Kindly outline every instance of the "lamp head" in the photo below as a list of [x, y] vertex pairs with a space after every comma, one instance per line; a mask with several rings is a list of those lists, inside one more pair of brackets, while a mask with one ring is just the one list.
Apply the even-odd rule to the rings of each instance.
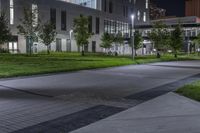
[[133, 15], [132, 13], [131, 18], [134, 19], [134, 14]]

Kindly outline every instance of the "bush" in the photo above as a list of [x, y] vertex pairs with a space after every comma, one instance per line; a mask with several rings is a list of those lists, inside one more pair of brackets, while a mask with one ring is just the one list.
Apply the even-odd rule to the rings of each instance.
[[10, 53], [8, 49], [2, 48], [0, 48], [0, 53]]

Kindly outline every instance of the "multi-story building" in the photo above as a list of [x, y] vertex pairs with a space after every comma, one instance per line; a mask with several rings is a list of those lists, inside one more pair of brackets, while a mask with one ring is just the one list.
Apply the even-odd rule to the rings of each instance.
[[200, 1], [198, 0], [185, 0], [185, 15], [188, 16], [195, 16], [200, 17]]
[[[100, 48], [101, 40], [101, 35], [105, 32], [112, 34], [117, 34], [115, 33], [121, 32], [125, 37], [129, 38], [130, 34], [131, 14], [135, 13], [135, 25], [146, 25], [149, 21], [149, 7], [148, 0], [0, 0], [0, 9], [5, 11], [9, 19], [9, 26], [11, 30], [13, 37], [13, 41], [8, 43], [8, 45], [4, 45], [12, 52], [25, 53], [29, 50], [29, 47], [27, 41], [23, 36], [18, 34], [18, 29], [16, 28], [20, 23], [20, 19], [23, 18], [23, 10], [24, 6], [28, 7], [33, 10], [38, 10], [38, 18], [43, 23], [47, 21], [51, 21], [55, 23], [57, 34], [58, 32], [55, 42], [51, 44], [51, 51], [78, 51], [79, 49], [73, 36], [73, 19], [81, 15], [88, 16], [89, 20], [89, 31], [93, 34], [89, 41], [89, 45], [85, 47], [86, 51], [93, 52], [102, 52], [102, 48]], [[41, 51], [46, 49], [46, 47], [38, 41], [39, 42], [34, 42], [33, 46], [31, 46], [33, 52]]]
[[200, 32], [200, 18], [199, 18], [195, 16], [190, 16], [186, 17], [182, 17], [166, 18], [162, 19], [152, 20], [151, 21], [149, 25], [143, 25], [138, 27], [139, 31], [141, 32], [144, 39], [144, 45], [146, 49], [145, 50], [145, 54], [151, 54], [153, 50], [154, 49], [153, 44], [149, 39], [149, 38], [148, 34], [152, 31], [153, 27], [153, 26], [156, 22], [160, 22], [168, 26], [168, 30], [170, 31], [174, 30], [174, 27], [179, 24], [181, 25], [183, 33], [183, 40], [184, 38], [183, 49], [186, 53], [187, 52], [193, 49], [194, 50], [199, 50], [199, 45], [198, 47], [193, 44], [192, 46], [192, 40], [196, 38]]
[[188, 16], [195, 16], [200, 17], [200, 1], [198, 0], [185, 0], [185, 15]]
[[160, 19], [166, 17], [166, 10], [162, 8], [160, 8], [155, 4], [151, 2], [149, 8], [150, 6], [150, 10], [148, 11], [150, 11], [149, 16], [150, 14], [150, 19], [153, 20]]

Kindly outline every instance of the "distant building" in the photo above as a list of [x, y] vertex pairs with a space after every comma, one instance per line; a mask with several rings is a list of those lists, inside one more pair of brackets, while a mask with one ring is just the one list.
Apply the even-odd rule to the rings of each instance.
[[166, 17], [166, 10], [162, 8], [157, 7], [157, 5], [152, 2], [150, 4], [150, 18], [151, 20], [160, 19]]
[[189, 16], [187, 17], [180, 17], [168, 18], [153, 20], [149, 23], [151, 24], [139, 26], [137, 27], [142, 34], [142, 35], [144, 39], [144, 44], [146, 48], [146, 53], [144, 54], [148, 54], [151, 53], [153, 49], [154, 49], [153, 44], [149, 39], [148, 34], [151, 33], [152, 29], [153, 29], [153, 25], [157, 22], [161, 22], [169, 27], [168, 29], [169, 31], [174, 30], [174, 27], [180, 23], [183, 31], [184, 38], [183, 51], [188, 52], [188, 51], [197, 50], [198, 47], [194, 45], [190, 45], [192, 44], [192, 40], [197, 37], [198, 34], [200, 34], [200, 18], [199, 18], [195, 16]]
[[[33, 46], [30, 46], [28, 42], [28, 38], [18, 34], [18, 29], [16, 28], [20, 23], [19, 19], [23, 18], [23, 9], [25, 5], [31, 10], [37, 10], [37, 14], [35, 14], [39, 17], [35, 20], [41, 19], [41, 23], [49, 21], [55, 25], [56, 32], [58, 33], [55, 40], [51, 45], [51, 51], [67, 51], [71, 52], [80, 50], [80, 47], [78, 47], [74, 38], [73, 28], [73, 24], [74, 18], [76, 18], [82, 14], [85, 16], [88, 16], [89, 22], [89, 32], [93, 33], [92, 37], [89, 40], [89, 44], [85, 46], [85, 51], [92, 52], [102, 52], [102, 48], [100, 47], [102, 34], [106, 32], [107, 33], [115, 35], [120, 32], [122, 33], [125, 38], [130, 38], [130, 31], [132, 22], [131, 17], [134, 11], [138, 13], [135, 16], [135, 25], [146, 25], [149, 21], [149, 8], [148, 6], [149, 0], [0, 0], [0, 10], [4, 10], [8, 17], [9, 25], [13, 37], [12, 41], [4, 45], [11, 53], [26, 53], [30, 52], [36, 53], [40, 51], [46, 50], [46, 46], [39, 41], [33, 43]], [[130, 51], [128, 47], [126, 51]]]
[[159, 7], [165, 9], [166, 9], [166, 16], [170, 16], [183, 17], [185, 16], [185, 0], [150, 0]]
[[185, 0], [185, 15], [188, 16], [195, 16], [200, 17], [200, 0]]

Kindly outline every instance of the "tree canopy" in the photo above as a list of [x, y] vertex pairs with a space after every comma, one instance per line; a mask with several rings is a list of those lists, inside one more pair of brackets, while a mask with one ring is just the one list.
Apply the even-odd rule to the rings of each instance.
[[88, 44], [89, 43], [88, 39], [91, 37], [91, 33], [89, 31], [89, 20], [88, 20], [89, 18], [82, 15], [78, 16], [80, 17], [74, 19], [74, 35], [76, 42], [78, 46], [82, 46], [82, 55], [84, 55], [84, 46]]
[[104, 33], [101, 38], [101, 42], [102, 42], [100, 46], [101, 46], [101, 47], [106, 49], [111, 48], [114, 38], [113, 35], [112, 35], [108, 33]]
[[47, 22], [43, 25], [42, 25], [38, 35], [42, 42], [43, 43], [47, 46], [47, 52], [49, 55], [50, 51], [50, 47], [49, 49], [50, 44], [54, 41], [57, 34], [53, 24], [51, 22]]
[[0, 12], [0, 44], [4, 44], [4, 43], [9, 41], [11, 39], [11, 35], [10, 30], [8, 26], [8, 20], [5, 13], [4, 12]]
[[175, 57], [177, 57], [177, 51], [180, 50], [183, 45], [183, 32], [179, 23], [178, 26], [177, 24], [175, 28], [171, 33], [171, 41], [170, 45], [173, 50]]
[[162, 50], [169, 45], [169, 38], [170, 32], [168, 30], [169, 27], [161, 22], [158, 22], [154, 23], [152, 31], [148, 35], [151, 41], [153, 42], [154, 46], [154, 47], [157, 51], [157, 57], [160, 57], [160, 55], [159, 51]]
[[143, 38], [141, 34], [141, 33], [138, 32], [140, 31], [135, 31], [135, 32], [134, 36], [135, 34], [134, 42], [134, 49], [136, 50], [142, 47]]
[[27, 8], [29, 7], [24, 7], [23, 10], [23, 18], [20, 18], [20, 22], [22, 23], [17, 26], [18, 32], [18, 33], [22, 35], [27, 39], [28, 39], [28, 48], [29, 46], [28, 50], [31, 55], [32, 51], [32, 48], [33, 42], [37, 40], [37, 33], [39, 32], [40, 28], [40, 21], [38, 17], [38, 12], [37, 8], [31, 9]]

